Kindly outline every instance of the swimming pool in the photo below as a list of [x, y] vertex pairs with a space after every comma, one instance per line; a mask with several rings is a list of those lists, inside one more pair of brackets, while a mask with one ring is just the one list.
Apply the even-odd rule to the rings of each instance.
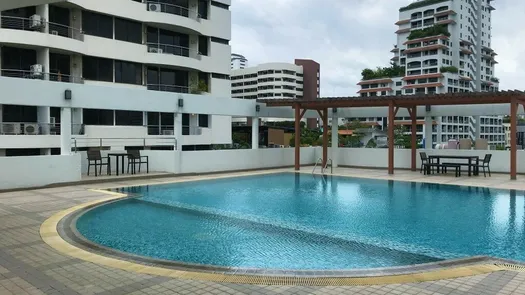
[[79, 233], [94, 243], [131, 254], [192, 264], [247, 268], [323, 270], [350, 269], [399, 266], [438, 261], [445, 259], [484, 255], [525, 261], [525, 205], [523, 192], [434, 184], [288, 173], [262, 175], [126, 188], [120, 190], [137, 197], [122, 200], [93, 208], [79, 217], [76, 226]]

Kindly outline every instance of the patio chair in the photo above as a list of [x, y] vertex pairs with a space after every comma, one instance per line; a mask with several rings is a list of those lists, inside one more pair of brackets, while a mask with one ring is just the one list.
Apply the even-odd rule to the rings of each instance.
[[[109, 157], [102, 157], [101, 154], [100, 150], [96, 150], [94, 151], [87, 151], [88, 167], [87, 175], [89, 175], [91, 166], [95, 166], [95, 176], [97, 176], [101, 173], [102, 169], [102, 165], [107, 167], [107, 175], [110, 175], [110, 161]], [[98, 174], [97, 171], [97, 167], [99, 167]]]
[[430, 162], [426, 153], [427, 152], [420, 152], [421, 163], [420, 172], [421, 174], [423, 171], [423, 170], [427, 164], [431, 163]]
[[127, 171], [129, 174], [130, 166], [134, 166], [132, 168], [132, 173], [135, 173], [135, 165], [137, 164], [139, 165], [138, 170], [140, 174], [141, 168], [141, 164], [146, 164], [146, 173], [149, 173], [149, 157], [147, 156], [141, 156], [140, 151], [141, 150], [129, 150], [128, 153], [128, 166]]
[[489, 173], [489, 177], [491, 176], [490, 167], [490, 159], [491, 161], [492, 154], [486, 154], [481, 164], [477, 165], [478, 169], [481, 168], [482, 168], [484, 173], [484, 177], [486, 177], [486, 171], [487, 169]]

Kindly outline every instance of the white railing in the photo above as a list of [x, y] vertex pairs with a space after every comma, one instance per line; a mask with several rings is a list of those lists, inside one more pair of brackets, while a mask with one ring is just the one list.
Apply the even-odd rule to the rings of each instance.
[[82, 147], [97, 147], [102, 148], [114, 146], [140, 146], [144, 147], [151, 146], [173, 146], [176, 151], [177, 149], [177, 139], [174, 137], [154, 137], [132, 138], [105, 138], [83, 137], [75, 137], [71, 139], [72, 143], [72, 150], [76, 152]]
[[187, 57], [198, 59], [200, 59], [201, 54], [197, 50], [191, 49], [187, 47], [175, 45], [156, 43], [148, 42], [146, 44], [148, 53], [168, 54]]
[[196, 20], [199, 20], [201, 17], [197, 10], [193, 10], [186, 7], [181, 6], [172, 4], [156, 2], [157, 1], [147, 1], [147, 10], [153, 12], [158, 12], [172, 14], [181, 16]]
[[0, 75], [5, 77], [20, 78], [26, 79], [45, 80], [57, 82], [73, 83], [82, 84], [84, 83], [84, 79], [81, 77], [64, 74], [58, 72], [54, 73], [44, 72], [39, 72], [27, 70], [13, 69], [3, 69], [0, 71]]
[[83, 32], [79, 29], [72, 27], [52, 22], [48, 22], [43, 19], [39, 20], [27, 18], [14, 17], [6, 16], [0, 16], [0, 28], [5, 29], [10, 29], [31, 31], [44, 32], [47, 26], [49, 34], [70, 38], [81, 41], [84, 41], [84, 36]]

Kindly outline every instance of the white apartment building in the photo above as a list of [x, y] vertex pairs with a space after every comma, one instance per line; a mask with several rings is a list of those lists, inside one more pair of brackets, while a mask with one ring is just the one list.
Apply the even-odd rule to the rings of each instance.
[[[111, 92], [117, 88], [133, 96], [140, 95], [146, 104], [149, 96], [165, 93], [166, 106], [173, 104], [173, 109], [168, 108], [163, 112], [142, 112], [132, 105], [127, 112], [120, 105], [113, 110], [90, 108], [73, 108], [71, 112], [74, 146], [79, 149], [94, 147], [117, 149], [136, 147], [151, 149], [172, 149], [176, 146], [183, 150], [210, 149], [212, 144], [231, 144], [231, 117], [190, 113], [182, 113], [179, 119], [173, 110], [190, 94], [229, 98], [231, 92], [229, 59], [231, 52], [229, 41], [231, 37], [231, 0], [118, 0], [104, 1], [82, 0], [25, 0], [19, 2], [38, 5], [0, 11], [0, 76], [18, 82], [27, 81], [27, 85], [35, 85], [33, 80], [40, 80], [52, 87], [58, 83], [69, 83], [75, 96], [107, 96], [107, 103], [111, 105]], [[60, 129], [62, 110], [54, 107], [8, 104], [0, 97], [0, 156], [51, 154], [60, 153]], [[182, 127], [182, 138], [174, 138], [174, 126], [179, 120]], [[0, 7], [10, 9], [9, 5]]]
[[231, 71], [231, 85], [232, 89], [231, 93], [233, 98], [252, 99], [262, 98], [266, 99], [271, 98], [303, 98], [303, 66], [287, 63], [265, 63], [257, 66]]
[[[391, 51], [394, 55], [391, 60], [394, 65], [404, 67], [403, 73], [382, 77], [380, 73], [374, 72], [371, 78], [359, 82], [361, 89], [358, 93], [362, 96], [397, 95], [483, 91], [498, 91], [499, 81], [495, 76], [496, 52], [492, 49], [491, 38], [491, 19], [494, 8], [489, 0], [419, 0], [407, 6], [400, 8], [396, 44]], [[474, 140], [479, 137], [487, 139], [490, 145], [504, 144], [505, 140], [501, 117], [492, 116], [484, 117], [466, 117], [450, 116], [433, 118], [438, 124], [433, 125], [432, 142], [437, 143], [454, 139], [470, 137]], [[425, 127], [417, 129], [422, 137], [425, 132]], [[374, 122], [377, 118], [365, 118]]]
[[248, 67], [248, 62], [247, 58], [242, 55], [234, 53], [232, 53], [231, 56], [231, 68], [232, 70], [243, 69], [247, 67]]

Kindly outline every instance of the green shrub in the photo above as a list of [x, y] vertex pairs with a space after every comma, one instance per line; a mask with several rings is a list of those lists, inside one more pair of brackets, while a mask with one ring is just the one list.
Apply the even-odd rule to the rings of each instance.
[[420, 29], [411, 31], [411, 32], [407, 38], [408, 40], [412, 40], [422, 38], [441, 35], [446, 35], [444, 36], [450, 37], [450, 33], [446, 25], [435, 25], [424, 29]]
[[367, 80], [385, 78], [390, 78], [404, 76], [405, 74], [405, 67], [394, 64], [390, 64], [392, 65], [389, 67], [379, 67], [375, 70], [369, 69], [367, 68], [362, 71], [362, 80]]
[[444, 66], [440, 68], [440, 72], [443, 73], [449, 72], [452, 73], [458, 73], [459, 71], [459, 69], [457, 67], [453, 66]]

